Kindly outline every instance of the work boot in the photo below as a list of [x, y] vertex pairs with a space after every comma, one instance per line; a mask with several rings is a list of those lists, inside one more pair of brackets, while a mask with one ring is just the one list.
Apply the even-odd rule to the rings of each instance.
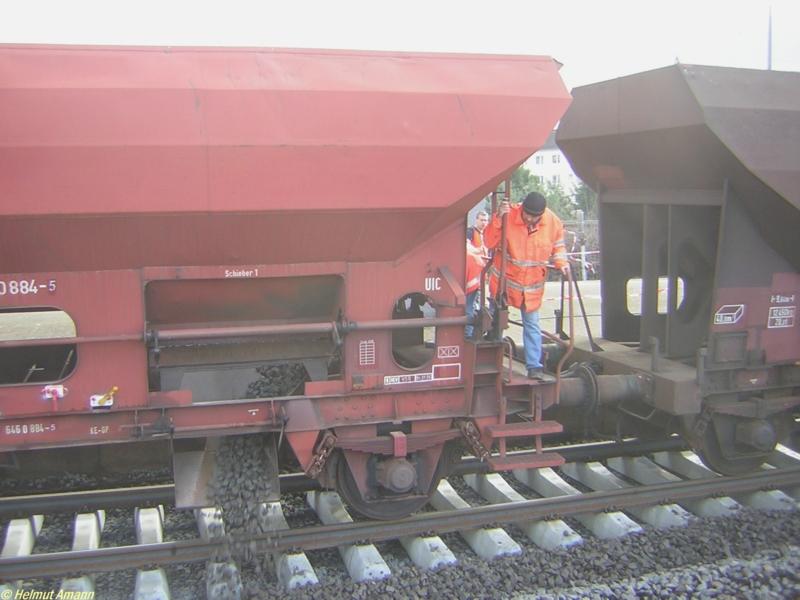
[[533, 379], [541, 381], [546, 382], [554, 381], [555, 379], [552, 375], [546, 374], [541, 366], [536, 368], [529, 368], [527, 371], [527, 376], [529, 379]]
[[543, 372], [543, 367], [537, 367], [535, 368], [529, 368], [527, 371], [527, 377], [530, 379], [541, 379]]

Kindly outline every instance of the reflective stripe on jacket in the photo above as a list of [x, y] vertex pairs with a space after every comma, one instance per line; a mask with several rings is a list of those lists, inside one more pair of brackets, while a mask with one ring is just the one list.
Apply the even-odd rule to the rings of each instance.
[[[523, 221], [521, 214], [521, 205], [511, 207], [507, 222], [507, 248], [508, 254], [506, 266], [507, 284], [506, 294], [509, 305], [519, 308], [524, 304], [527, 311], [535, 311], [540, 308], [546, 279], [546, 267], [551, 260], [559, 269], [567, 264], [566, 249], [564, 243], [564, 228], [560, 219], [547, 208], [541, 220], [533, 231], [529, 233], [527, 224]], [[494, 248], [499, 245], [501, 237], [501, 219], [495, 215], [484, 232], [485, 242], [488, 248]], [[491, 295], [495, 296], [497, 292], [501, 267], [502, 253], [499, 248], [494, 254], [493, 263], [489, 270]]]

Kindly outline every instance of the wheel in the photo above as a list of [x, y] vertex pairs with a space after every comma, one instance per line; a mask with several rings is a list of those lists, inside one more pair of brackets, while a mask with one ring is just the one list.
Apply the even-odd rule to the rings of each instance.
[[760, 452], [748, 446], [743, 446], [736, 443], [736, 422], [735, 418], [715, 415], [701, 436], [693, 435], [691, 445], [706, 466], [723, 475], [734, 476], [749, 473], [758, 469], [770, 455], [772, 450]]
[[379, 520], [393, 520], [402, 518], [420, 510], [426, 505], [445, 473], [449, 464], [451, 454], [446, 447], [441, 455], [427, 495], [387, 495], [375, 500], [365, 500], [362, 495], [348, 465], [347, 461], [342, 453], [337, 453], [335, 470], [336, 476], [336, 489], [347, 505], [364, 517]]
[[735, 455], [731, 458], [723, 456], [716, 437], [713, 432], [709, 433], [707, 431], [702, 447], [694, 448], [696, 452], [704, 464], [713, 470], [723, 475], [732, 476], [746, 474], [757, 470], [764, 462], [768, 454], [761, 454], [756, 456], [740, 455]]

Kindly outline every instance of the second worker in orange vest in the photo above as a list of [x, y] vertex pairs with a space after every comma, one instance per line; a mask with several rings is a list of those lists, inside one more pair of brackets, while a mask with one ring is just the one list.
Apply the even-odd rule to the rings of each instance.
[[466, 303], [466, 315], [469, 319], [469, 323], [465, 329], [465, 336], [470, 339], [473, 335], [474, 329], [472, 322], [477, 314], [476, 301], [480, 284], [481, 274], [489, 258], [487, 249], [484, 243], [484, 232], [489, 220], [488, 213], [481, 210], [476, 214], [473, 227], [467, 228], [466, 253], [466, 281], [465, 285]]
[[[564, 242], [564, 228], [560, 218], [547, 208], [546, 198], [537, 192], [530, 192], [521, 204], [511, 207], [508, 202], [502, 202], [484, 233], [487, 248], [495, 248], [500, 244], [503, 215], [508, 214], [506, 235], [507, 247], [506, 273], [507, 277], [506, 296], [508, 304], [521, 310], [523, 324], [523, 335], [527, 373], [529, 378], [541, 378], [543, 373], [541, 358], [542, 340], [539, 315], [547, 272], [547, 266], [550, 261], [565, 274], [569, 269]], [[489, 270], [491, 296], [496, 297], [499, 284], [502, 252], [499, 248], [494, 254], [493, 263]]]

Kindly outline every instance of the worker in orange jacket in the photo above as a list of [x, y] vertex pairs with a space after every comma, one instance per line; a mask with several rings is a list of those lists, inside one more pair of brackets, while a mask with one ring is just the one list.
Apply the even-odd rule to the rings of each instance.
[[[528, 378], [543, 379], [543, 368], [541, 360], [542, 339], [539, 315], [546, 279], [547, 267], [550, 261], [565, 274], [570, 272], [564, 242], [564, 226], [560, 219], [547, 208], [546, 198], [537, 192], [530, 192], [521, 203], [513, 207], [506, 201], [502, 202], [485, 232], [485, 243], [489, 249], [495, 248], [500, 243], [502, 230], [502, 216], [508, 215], [506, 232], [507, 250], [506, 273], [506, 298], [509, 305], [520, 309], [523, 323], [523, 337]], [[495, 298], [499, 287], [502, 252], [496, 251], [494, 255], [493, 263], [489, 270], [491, 295]]]
[[465, 336], [468, 338], [472, 337], [474, 329], [471, 323], [477, 312], [476, 302], [480, 284], [481, 273], [488, 260], [488, 251], [484, 242], [484, 233], [489, 219], [487, 211], [479, 211], [475, 217], [474, 226], [467, 229], [466, 252], [466, 282], [465, 286], [466, 300], [465, 312], [470, 321], [465, 330]]

